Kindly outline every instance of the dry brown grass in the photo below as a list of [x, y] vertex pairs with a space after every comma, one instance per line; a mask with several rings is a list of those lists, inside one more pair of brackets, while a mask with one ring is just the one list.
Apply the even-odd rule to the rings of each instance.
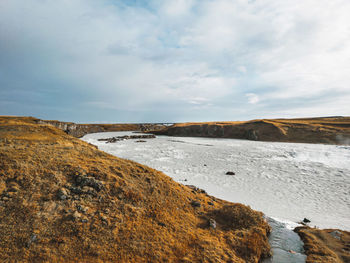
[[227, 138], [246, 139], [266, 141], [291, 142], [314, 143], [339, 144], [350, 144], [350, 117], [333, 117], [331, 118], [316, 118], [294, 119], [266, 119], [254, 120], [243, 122], [214, 122], [192, 123], [183, 123], [177, 124], [160, 131], [154, 133], [178, 136], [189, 136], [210, 137]]
[[[346, 263], [350, 262], [350, 232], [332, 229], [319, 230], [321, 229], [305, 227], [300, 227], [295, 230], [299, 235], [304, 243], [304, 247], [307, 258], [307, 263]], [[335, 231], [341, 234], [337, 234], [334, 236]]]
[[[120, 159], [100, 151], [93, 146], [70, 136], [62, 131], [51, 126], [36, 124], [35, 118], [0, 117], [0, 262], [43, 262], [257, 262], [263, 257], [269, 255], [269, 246], [267, 238], [269, 227], [263, 219], [262, 214], [240, 204], [229, 203], [196, 191], [175, 182], [161, 172], [134, 162]], [[211, 229], [208, 225], [208, 219], [216, 219], [217, 229]], [[192, 200], [198, 200], [202, 205], [196, 208], [191, 205]], [[61, 198], [63, 191], [67, 198]]]

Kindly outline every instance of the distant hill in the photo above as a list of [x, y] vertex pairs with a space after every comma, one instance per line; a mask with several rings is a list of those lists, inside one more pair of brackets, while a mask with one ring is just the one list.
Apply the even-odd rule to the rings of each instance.
[[155, 134], [160, 134], [172, 136], [210, 137], [217, 138], [227, 138], [244, 139], [262, 141], [289, 142], [308, 143], [341, 144], [350, 145], [350, 117], [322, 117], [318, 118], [279, 119], [261, 119], [248, 121], [232, 122], [213, 122], [191, 123], [182, 123], [176, 124], [159, 131], [154, 131]]

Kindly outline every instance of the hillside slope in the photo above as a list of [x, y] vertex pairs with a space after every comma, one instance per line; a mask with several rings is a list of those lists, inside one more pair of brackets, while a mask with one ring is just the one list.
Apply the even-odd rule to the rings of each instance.
[[244, 139], [264, 141], [289, 142], [310, 143], [341, 144], [350, 144], [350, 117], [330, 117], [328, 118], [316, 118], [294, 119], [265, 119], [242, 122], [218, 122], [196, 123], [186, 123], [176, 124], [159, 131], [155, 131], [152, 133], [173, 136], [207, 137], [222, 138], [227, 138]]
[[117, 158], [98, 150], [93, 146], [77, 139], [52, 126], [38, 124], [31, 118], [0, 118], [0, 261], [43, 262], [199, 262], [256, 262], [269, 254], [270, 249], [267, 238], [269, 227], [263, 218], [263, 214], [243, 205], [226, 202], [207, 195], [201, 190], [180, 185], [162, 173], [134, 162]]

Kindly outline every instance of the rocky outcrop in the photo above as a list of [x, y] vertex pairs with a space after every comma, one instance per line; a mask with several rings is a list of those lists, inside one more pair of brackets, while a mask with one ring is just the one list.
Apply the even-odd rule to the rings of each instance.
[[291, 119], [270, 119], [256, 120], [244, 122], [222, 122], [200, 123], [188, 123], [176, 124], [161, 130], [152, 132], [155, 134], [161, 134], [171, 136], [207, 137], [218, 138], [225, 138], [244, 139], [258, 141], [294, 142], [307, 143], [343, 144], [350, 144], [350, 117], [334, 117], [330, 118]]
[[64, 131], [68, 134], [78, 138], [82, 137], [87, 134], [92, 133], [103, 132], [126, 131], [140, 131], [144, 132], [151, 131], [155, 131], [163, 129], [166, 127], [165, 125], [156, 123], [154, 124], [150, 123], [144, 124], [78, 124], [70, 122], [62, 122], [54, 120], [41, 120], [37, 119], [37, 123], [42, 124], [46, 124], [51, 125]]
[[[119, 136], [108, 138], [102, 138], [97, 140], [100, 141], [105, 141], [107, 143], [114, 143], [120, 141], [134, 139], [152, 139], [156, 138], [156, 136], [152, 134], [149, 134], [145, 135], [131, 135]], [[138, 142], [144, 142], [139, 140]]]

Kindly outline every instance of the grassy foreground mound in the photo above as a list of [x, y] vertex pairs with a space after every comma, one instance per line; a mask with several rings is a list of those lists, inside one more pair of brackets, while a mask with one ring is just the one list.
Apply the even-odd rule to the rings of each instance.
[[180, 136], [226, 138], [245, 139], [263, 141], [290, 142], [309, 143], [344, 144], [350, 144], [350, 117], [327, 117], [325, 118], [286, 119], [265, 119], [248, 121], [234, 122], [179, 123], [166, 128], [160, 131], [154, 131], [155, 134], [162, 134], [172, 136]]
[[294, 230], [299, 234], [299, 235], [304, 243], [304, 247], [307, 258], [306, 263], [346, 263], [350, 262], [350, 232], [340, 230], [330, 229], [325, 229], [323, 230], [314, 228], [306, 227], [299, 227]]
[[210, 196], [200, 189], [187, 187], [174, 182], [171, 178], [158, 171], [131, 161], [121, 159], [100, 151], [94, 146], [75, 138], [52, 126], [38, 124], [29, 118], [0, 118], [0, 261], [44, 262], [257, 262], [270, 253], [267, 235], [270, 230], [261, 213], [240, 204], [226, 202]]

